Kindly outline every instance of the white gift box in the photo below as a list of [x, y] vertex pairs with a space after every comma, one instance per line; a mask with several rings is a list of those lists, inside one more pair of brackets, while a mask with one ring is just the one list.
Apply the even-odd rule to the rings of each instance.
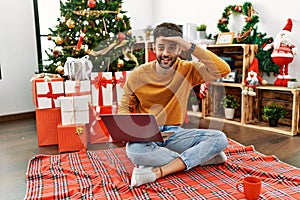
[[93, 106], [101, 106], [112, 105], [113, 99], [113, 97], [112, 72], [92, 72], [91, 74], [91, 78], [92, 98], [92, 102]]
[[91, 85], [90, 80], [78, 81], [72, 81], [68, 80], [64, 82], [65, 88], [65, 96], [87, 96], [89, 101], [90, 103], [91, 101]]
[[71, 57], [67, 57], [67, 61], [65, 62], [64, 69], [64, 75], [68, 77], [69, 80], [90, 80], [90, 76], [93, 66], [92, 62], [89, 60], [89, 56], [87, 55], [81, 58], [80, 59]]
[[130, 74], [130, 71], [123, 71], [121, 72], [115, 72], [116, 88], [117, 100], [117, 104], [119, 105], [121, 104], [121, 100], [123, 93], [123, 87], [129, 74]]
[[79, 124], [84, 124], [89, 123], [89, 116], [88, 101], [89, 101], [87, 96], [73, 96], [71, 97], [61, 97], [59, 98], [61, 106], [61, 111], [62, 125]]
[[35, 82], [36, 92], [36, 104], [37, 108], [41, 109], [45, 109], [50, 108], [59, 107], [58, 97], [63, 96], [64, 96], [64, 86], [63, 79], [59, 81], [42, 81], [44, 82], [37, 81]]

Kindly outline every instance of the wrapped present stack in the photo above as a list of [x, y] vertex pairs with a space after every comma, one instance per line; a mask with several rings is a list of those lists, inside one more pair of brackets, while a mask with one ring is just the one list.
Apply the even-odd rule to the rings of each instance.
[[109, 133], [104, 124], [99, 116], [101, 114], [106, 114], [117, 113], [117, 105], [120, 103], [123, 91], [123, 87], [129, 72], [115, 72], [114, 77], [112, 72], [92, 72], [92, 63], [87, 55], [79, 59], [68, 57], [64, 67], [64, 74], [67, 80], [57, 75], [51, 74], [38, 74], [33, 77], [32, 84], [33, 101], [36, 106], [36, 121], [38, 140], [38, 146], [58, 145], [58, 152], [85, 151], [88, 143], [93, 144], [107, 142], [112, 142]]
[[33, 77], [32, 82], [32, 86], [33, 102], [36, 107], [35, 112], [36, 110], [36, 125], [38, 136], [38, 145], [41, 146], [54, 145], [58, 144], [57, 129], [57, 125], [61, 120], [61, 110], [59, 106], [58, 97], [64, 96], [64, 79], [57, 75], [47, 74], [38, 74]]

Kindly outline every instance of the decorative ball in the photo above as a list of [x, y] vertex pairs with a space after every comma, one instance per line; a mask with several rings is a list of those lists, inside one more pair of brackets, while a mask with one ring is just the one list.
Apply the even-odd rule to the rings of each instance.
[[56, 58], [60, 56], [60, 52], [56, 49], [53, 49], [53, 56]]
[[70, 19], [67, 20], [66, 25], [69, 27], [67, 28], [71, 28], [71, 29], [75, 27], [75, 21], [70, 18]]
[[96, 1], [94, 0], [88, 0], [87, 4], [89, 8], [94, 8], [96, 5]]
[[123, 41], [126, 37], [124, 33], [120, 32], [118, 34], [118, 39], [121, 41]]
[[122, 13], [118, 13], [116, 16], [116, 19], [119, 20], [123, 20], [123, 14]]
[[94, 27], [96, 26], [95, 22], [92, 20], [91, 19], [88, 23], [89, 26]]
[[252, 17], [248, 17], [250, 16], [246, 17], [245, 21], [247, 22], [251, 22], [252, 21]]
[[238, 12], [240, 12], [242, 10], [242, 6], [235, 6], [234, 10]]
[[122, 59], [118, 59], [118, 65], [117, 63], [118, 68], [122, 68], [124, 65], [124, 61]]
[[51, 35], [48, 35], [47, 39], [50, 40], [52, 39]]
[[61, 45], [63, 42], [63, 38], [58, 35], [55, 40], [55, 42], [57, 45]]
[[221, 21], [223, 23], [227, 22], [228, 21], [227, 18], [222, 18]]
[[59, 65], [56, 69], [55, 71], [61, 74], [65, 73], [64, 72], [64, 67], [61, 65]]

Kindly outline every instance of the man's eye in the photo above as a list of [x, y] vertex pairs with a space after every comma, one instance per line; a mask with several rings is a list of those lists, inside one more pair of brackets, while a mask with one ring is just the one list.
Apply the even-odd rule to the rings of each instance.
[[173, 52], [176, 51], [176, 47], [169, 47], [169, 51]]
[[164, 49], [164, 47], [163, 46], [159, 46], [158, 49], [159, 51], [163, 51]]

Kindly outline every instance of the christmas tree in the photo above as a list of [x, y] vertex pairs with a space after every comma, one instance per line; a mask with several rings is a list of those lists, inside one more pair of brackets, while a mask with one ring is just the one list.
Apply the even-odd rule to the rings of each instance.
[[131, 69], [138, 65], [138, 61], [132, 52], [132, 48], [135, 42], [135, 41], [130, 32], [130, 20], [125, 14], [126, 12], [122, 10], [122, 0], [68, 0], [60, 2], [61, 6], [61, 17], [57, 19], [58, 23], [53, 29], [49, 28], [50, 32], [48, 39], [53, 41], [55, 44], [54, 48], [47, 50], [48, 59], [47, 60], [50, 64], [39, 68], [40, 73], [42, 72], [63, 74], [64, 70], [64, 64], [68, 57], [79, 58], [88, 55], [93, 64], [93, 71], [126, 71]]

